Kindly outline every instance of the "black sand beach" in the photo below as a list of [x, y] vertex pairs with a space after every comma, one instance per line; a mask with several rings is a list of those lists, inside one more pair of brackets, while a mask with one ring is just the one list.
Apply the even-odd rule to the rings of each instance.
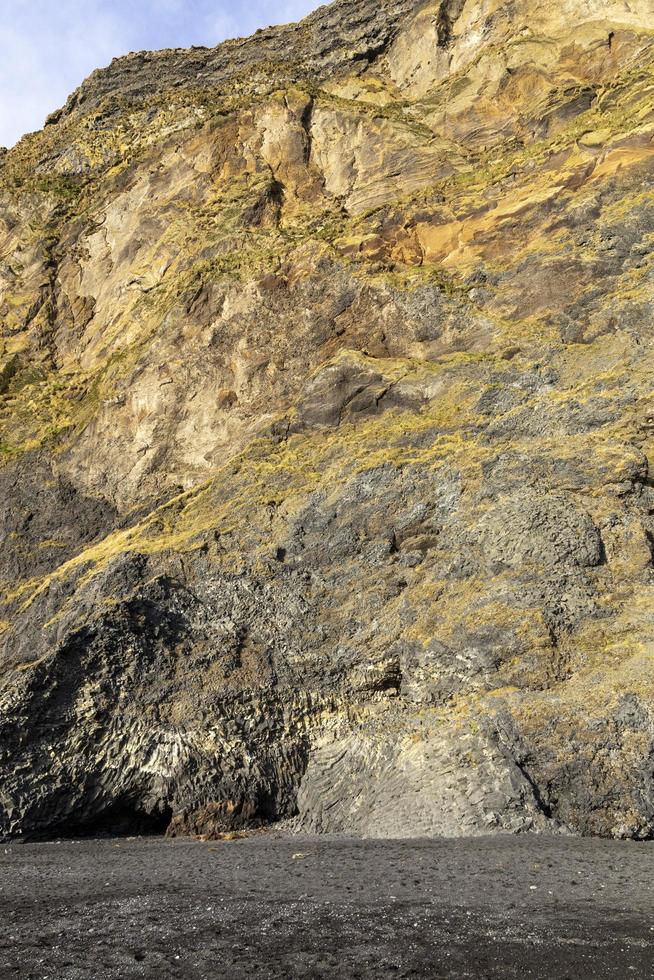
[[24, 980], [94, 980], [241, 978], [569, 978], [648, 978], [654, 976], [654, 845], [560, 838], [514, 837], [457, 840], [380, 841], [264, 835], [244, 840], [210, 843], [152, 838], [113, 839], [0, 845], [0, 977]]

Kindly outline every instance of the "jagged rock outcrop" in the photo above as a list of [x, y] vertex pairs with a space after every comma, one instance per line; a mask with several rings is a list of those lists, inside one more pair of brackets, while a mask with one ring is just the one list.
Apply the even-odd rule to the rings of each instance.
[[132, 55], [91, 76], [46, 126], [0, 158], [0, 831], [8, 836], [150, 829], [213, 834], [284, 821], [289, 828], [397, 836], [543, 830], [646, 839], [654, 830], [654, 502], [649, 466], [654, 448], [654, 259], [654, 3], [605, 0], [442, 2], [339, 0], [300, 23], [215, 48]]

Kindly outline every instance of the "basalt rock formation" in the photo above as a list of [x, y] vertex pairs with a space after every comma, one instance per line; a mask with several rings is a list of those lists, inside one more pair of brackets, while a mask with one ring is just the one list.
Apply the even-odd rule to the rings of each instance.
[[213, 834], [282, 822], [291, 829], [398, 837], [537, 830], [647, 839], [654, 832], [654, 389], [654, 0], [439, 0], [339, 0], [294, 26], [271, 29], [217, 48], [133, 54], [92, 75], [43, 128], [0, 157], [0, 833], [9, 837], [134, 830]]

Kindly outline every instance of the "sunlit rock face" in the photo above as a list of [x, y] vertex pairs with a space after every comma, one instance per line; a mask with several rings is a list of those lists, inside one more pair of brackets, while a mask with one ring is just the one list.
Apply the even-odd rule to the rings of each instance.
[[340, 0], [300, 23], [206, 50], [133, 54], [92, 75], [45, 127], [0, 157], [0, 829], [7, 836], [149, 829], [209, 835], [279, 823], [300, 830], [396, 837], [542, 830], [645, 839], [654, 829], [654, 499], [649, 467], [654, 447], [654, 2]]

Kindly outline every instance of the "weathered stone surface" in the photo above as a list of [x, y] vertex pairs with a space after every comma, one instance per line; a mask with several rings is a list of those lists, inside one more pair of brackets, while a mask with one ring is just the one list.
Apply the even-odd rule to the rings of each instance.
[[654, 828], [653, 496], [654, 122], [653, 4], [567, 0], [565, 4], [338, 0], [301, 23], [214, 49], [133, 54], [92, 75], [47, 126], [0, 157], [0, 829], [7, 836], [137, 829], [215, 835], [282, 822], [291, 829], [399, 836], [546, 830], [644, 839]]

